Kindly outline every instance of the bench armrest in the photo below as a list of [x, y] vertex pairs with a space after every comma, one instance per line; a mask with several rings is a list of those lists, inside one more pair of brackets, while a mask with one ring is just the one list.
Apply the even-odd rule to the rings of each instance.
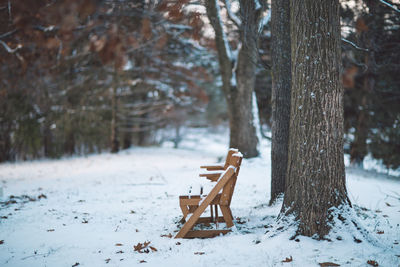
[[224, 171], [214, 171], [214, 172], [199, 174], [200, 177], [204, 177], [212, 181], [217, 181], [220, 177], [223, 172]]
[[208, 170], [208, 171], [219, 170], [224, 170], [224, 165], [220, 164], [208, 164], [210, 165], [206, 165], [200, 166], [200, 168], [204, 168]]

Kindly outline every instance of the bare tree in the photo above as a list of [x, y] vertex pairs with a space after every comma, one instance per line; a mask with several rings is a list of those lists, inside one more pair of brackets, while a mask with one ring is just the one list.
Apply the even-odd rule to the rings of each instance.
[[222, 88], [226, 98], [228, 109], [230, 128], [230, 147], [238, 148], [247, 158], [256, 157], [259, 153], [257, 148], [258, 142], [255, 126], [253, 120], [253, 106], [252, 99], [255, 79], [255, 75], [257, 56], [257, 33], [262, 13], [262, 6], [256, 1], [240, 1], [240, 10], [241, 20], [233, 14], [230, 9], [229, 0], [225, 1], [228, 13], [231, 19], [239, 29], [240, 39], [237, 56], [232, 53], [222, 21], [220, 7], [217, 0], [207, 0], [206, 3], [207, 14], [215, 33], [215, 41], [217, 49], [221, 76], [222, 78]]

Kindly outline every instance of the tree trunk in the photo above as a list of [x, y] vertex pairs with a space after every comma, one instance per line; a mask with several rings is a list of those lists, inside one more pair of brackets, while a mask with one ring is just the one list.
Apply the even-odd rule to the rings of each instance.
[[111, 110], [112, 114], [111, 123], [111, 152], [116, 154], [119, 150], [118, 129], [117, 122], [117, 84], [115, 81], [111, 93]]
[[52, 148], [53, 146], [53, 142], [52, 133], [50, 127], [51, 127], [51, 123], [48, 118], [45, 118], [45, 120], [43, 123], [43, 134], [42, 136], [44, 153], [44, 157], [48, 158], [54, 156], [54, 152], [53, 154], [54, 149]]
[[271, 194], [270, 205], [274, 202], [279, 195], [284, 193], [288, 159], [289, 130], [290, 118], [291, 65], [291, 51], [290, 28], [290, 0], [272, 0], [271, 11], [272, 67], [272, 131], [271, 154]]
[[67, 130], [66, 137], [64, 144], [64, 151], [63, 151], [65, 154], [72, 155], [75, 153], [75, 135], [73, 129], [73, 127], [71, 127]]
[[371, 96], [374, 90], [377, 72], [377, 68], [375, 54], [379, 49], [377, 44], [379, 36], [384, 30], [383, 28], [384, 22], [384, 15], [380, 12], [380, 5], [377, 1], [365, 0], [365, 2], [368, 8], [369, 16], [363, 18], [367, 23], [368, 29], [359, 33], [359, 42], [369, 50], [364, 57], [364, 63], [366, 67], [366, 70], [363, 74], [363, 83], [360, 95], [360, 100], [358, 109], [357, 122], [354, 135], [354, 139], [351, 144], [350, 155], [350, 161], [352, 165], [363, 167], [363, 161], [368, 152], [367, 143], [368, 133], [370, 126], [370, 117], [369, 113], [372, 99]]
[[132, 136], [131, 132], [124, 132], [123, 139], [123, 146], [122, 144], [123, 149], [127, 149], [131, 147], [132, 143]]
[[294, 214], [299, 222], [297, 234], [309, 236], [316, 235], [320, 238], [329, 233], [330, 227], [328, 223], [332, 218], [332, 208], [350, 204], [345, 187], [345, 174], [343, 152], [343, 90], [340, 79], [341, 58], [340, 49], [340, 30], [339, 1], [291, 0], [291, 21], [292, 81], [288, 169], [282, 213]]
[[229, 117], [230, 131], [230, 147], [237, 148], [242, 152], [245, 158], [257, 157], [259, 153], [257, 148], [258, 142], [253, 120], [252, 105], [252, 95], [254, 87], [255, 78], [256, 46], [256, 36], [257, 30], [254, 34], [253, 30], [257, 29], [261, 11], [257, 9], [254, 1], [240, 1], [241, 14], [243, 19], [240, 28], [242, 45], [239, 51], [237, 59], [233, 58], [226, 35], [223, 29], [220, 17], [220, 9], [217, 0], [207, 0], [206, 5], [207, 15], [214, 30], [219, 62], [220, 71], [223, 83], [222, 88], [224, 92], [227, 103]]

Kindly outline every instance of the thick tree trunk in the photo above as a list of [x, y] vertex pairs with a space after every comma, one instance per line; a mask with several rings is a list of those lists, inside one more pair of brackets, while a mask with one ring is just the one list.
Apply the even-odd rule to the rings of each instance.
[[206, 0], [207, 15], [215, 32], [215, 38], [217, 49], [221, 76], [223, 84], [222, 87], [226, 98], [229, 116], [230, 132], [230, 147], [238, 148], [243, 154], [245, 158], [256, 157], [259, 153], [257, 147], [258, 141], [254, 125], [252, 109], [252, 94], [254, 87], [255, 78], [256, 46], [256, 39], [253, 30], [257, 29], [260, 16], [260, 12], [256, 8], [254, 1], [241, 1], [240, 5], [243, 21], [240, 27], [242, 45], [237, 59], [233, 58], [230, 49], [222, 24], [220, 17], [220, 9], [217, 0]]
[[291, 100], [290, 96], [291, 80], [291, 50], [290, 27], [290, 0], [272, 0], [271, 11], [272, 66], [272, 132], [271, 155], [271, 195], [270, 204], [272, 204], [280, 194], [284, 193], [288, 159], [289, 128], [290, 118], [290, 104]]
[[299, 222], [298, 234], [309, 236], [316, 235], [320, 238], [329, 233], [332, 208], [350, 204], [347, 195], [345, 183], [345, 174], [343, 154], [343, 90], [340, 80], [341, 57], [340, 52], [340, 30], [339, 1], [290, 0], [291, 18], [292, 84], [289, 152], [288, 168], [284, 200], [282, 211], [288, 214], [294, 214]]

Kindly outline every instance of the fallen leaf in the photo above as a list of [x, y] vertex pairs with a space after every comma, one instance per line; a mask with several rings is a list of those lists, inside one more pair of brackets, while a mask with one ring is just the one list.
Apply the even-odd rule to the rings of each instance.
[[140, 260], [140, 263], [146, 263], [146, 261], [144, 260]]
[[201, 255], [205, 254], [205, 252], [194, 252], [195, 255]]
[[160, 235], [162, 236], [160, 237], [165, 237], [172, 238], [173, 237], [171, 233], [167, 234]]
[[56, 230], [54, 229], [48, 229], [47, 232], [54, 232]]
[[359, 243], [363, 242], [361, 241], [363, 240], [357, 239], [355, 236], [354, 238], [354, 242]]
[[157, 250], [155, 247], [151, 246], [149, 246], [152, 251], [154, 252], [158, 251]]
[[122, 246], [124, 245], [120, 243], [116, 243], [115, 246]]
[[337, 266], [341, 266], [340, 265], [332, 262], [322, 262], [324, 263], [319, 263], [320, 266], [323, 267]]
[[384, 231], [378, 231], [377, 234], [384, 234]]
[[246, 222], [246, 221], [239, 217], [236, 218], [236, 223], [241, 224], [245, 224]]
[[4, 244], [4, 240], [0, 240], [0, 245], [3, 244]]
[[47, 199], [47, 196], [43, 194], [40, 194], [38, 197], [38, 199], [43, 199], [41, 198]]
[[111, 260], [110, 258], [106, 259], [105, 258], [105, 262], [108, 264]]
[[151, 251], [147, 248], [150, 243], [150, 241], [146, 241], [148, 242], [140, 243], [140, 242], [136, 245], [134, 245], [134, 251], [136, 251], [140, 253], [148, 253]]
[[80, 264], [80, 263], [76, 262], [76, 263], [71, 266], [74, 267], [81, 265]]
[[379, 266], [379, 265], [376, 261], [372, 260], [368, 260], [367, 263], [368, 264], [374, 266]]
[[293, 260], [292, 256], [288, 257], [287, 256], [285, 260], [282, 260], [282, 262], [292, 262]]

